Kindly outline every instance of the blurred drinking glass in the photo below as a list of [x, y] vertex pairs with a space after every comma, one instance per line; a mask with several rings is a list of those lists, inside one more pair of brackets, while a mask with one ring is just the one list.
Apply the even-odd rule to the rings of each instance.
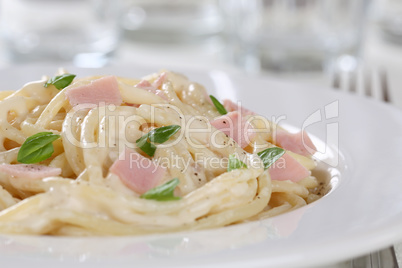
[[120, 33], [118, 20], [119, 10], [118, 5], [119, 1], [105, 0], [3, 0], [1, 7], [2, 32], [5, 47], [11, 60], [18, 63], [37, 61], [44, 62], [71, 62], [82, 67], [99, 67], [105, 65], [119, 43]]
[[221, 32], [222, 28], [220, 15], [216, 0], [124, 0], [125, 6], [123, 15], [121, 20], [122, 28], [125, 29], [128, 37], [135, 41], [162, 43], [185, 43], [205, 40], [216, 35]]
[[377, 13], [379, 18], [379, 22], [380, 28], [385, 39], [394, 43], [402, 45], [402, 0], [381, 0], [376, 3]]
[[220, 6], [226, 22], [225, 35], [229, 57], [234, 62], [251, 71], [269, 70], [283, 72], [295, 72], [314, 71], [330, 69], [335, 67], [344, 70], [352, 70], [356, 67], [360, 55], [368, 1], [364, 0], [220, 0]]

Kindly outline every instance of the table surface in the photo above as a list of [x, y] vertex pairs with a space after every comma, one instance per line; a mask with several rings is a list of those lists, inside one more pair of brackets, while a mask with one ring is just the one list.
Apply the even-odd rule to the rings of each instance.
[[[209, 43], [188, 45], [144, 44], [131, 42], [130, 40], [123, 40], [120, 46], [111, 62], [112, 65], [128, 65], [131, 63], [140, 64], [146, 67], [147, 65], [152, 66], [156, 63], [163, 68], [173, 70], [178, 69], [182, 70], [187, 68], [201, 70], [219, 69], [232, 74], [244, 74], [243, 70], [226, 62], [224, 58], [224, 52], [225, 48], [221, 43], [213, 41]], [[367, 37], [364, 47], [364, 61], [366, 66], [372, 66], [375, 68], [382, 68], [387, 71], [391, 100], [392, 104], [402, 109], [402, 46], [395, 45], [384, 42], [379, 36], [379, 32], [375, 25], [371, 24], [368, 30]], [[282, 74], [265, 72], [258, 75], [283, 79], [291, 82], [302, 83], [306, 85], [319, 86], [327, 87], [331, 85], [331, 77], [322, 73], [294, 74]], [[13, 63], [8, 61], [0, 43], [0, 60], [0, 69], [10, 67]], [[399, 264], [402, 268], [402, 240], [400, 244], [395, 245]], [[328, 267], [349, 267], [347, 263], [329, 265]]]

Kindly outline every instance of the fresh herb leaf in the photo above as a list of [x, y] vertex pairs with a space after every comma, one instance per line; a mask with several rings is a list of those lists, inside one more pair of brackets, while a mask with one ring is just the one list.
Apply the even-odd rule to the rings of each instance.
[[213, 103], [216, 108], [221, 115], [223, 115], [227, 114], [227, 111], [223, 105], [212, 95], [209, 96]]
[[22, 145], [18, 153], [17, 160], [21, 163], [29, 164], [36, 163], [40, 162], [49, 158], [53, 154], [54, 150], [52, 143], [56, 140], [60, 138], [60, 135], [54, 134], [51, 132], [41, 132], [27, 138], [25, 142]]
[[146, 136], [144, 140], [143, 138], [144, 136], [138, 140], [136, 140], [141, 142], [137, 142], [137, 146], [144, 152], [149, 156], [152, 157], [154, 156], [156, 150], [156, 146], [148, 141], [147, 137]]
[[279, 147], [272, 147], [257, 153], [260, 158], [262, 159], [264, 166], [264, 170], [268, 169], [269, 167], [281, 157], [284, 155], [285, 151], [285, 150]]
[[162, 143], [166, 142], [169, 138], [175, 134], [181, 127], [182, 126], [176, 125], [168, 125], [170, 126], [166, 126], [158, 128], [152, 130], [148, 133], [148, 137], [151, 142]]
[[182, 197], [174, 196], [174, 190], [176, 187], [180, 182], [178, 178], [175, 178], [171, 180], [162, 185], [156, 187], [148, 191], [140, 196], [140, 198], [147, 199], [151, 199], [159, 201], [165, 201], [178, 200]]
[[233, 154], [231, 154], [230, 156], [229, 154], [229, 159], [228, 166], [227, 170], [228, 172], [233, 170], [243, 168], [247, 168], [247, 165], [243, 162], [236, 158], [237, 157]]
[[55, 76], [49, 79], [44, 85], [44, 87], [48, 87], [49, 85], [53, 85], [59, 90], [60, 90], [66, 87], [71, 84], [71, 83], [76, 76], [77, 75], [71, 74], [62, 74], [64, 75]]
[[156, 143], [163, 143], [165, 142], [178, 131], [181, 127], [178, 125], [172, 125], [168, 126], [157, 128], [144, 135], [136, 141], [137, 147], [139, 148], [149, 156], [151, 157], [155, 155], [154, 154], [156, 150], [156, 145], [153, 144]]
[[148, 141], [149, 144], [148, 138], [148, 134], [143, 135], [141, 138], [140, 138], [136, 140], [136, 143], [138, 147], [140, 147], [144, 146]]

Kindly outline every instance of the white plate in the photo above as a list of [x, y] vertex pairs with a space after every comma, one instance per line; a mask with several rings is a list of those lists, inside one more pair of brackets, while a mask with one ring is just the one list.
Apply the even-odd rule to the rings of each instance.
[[[39, 267], [71, 267], [78, 264], [82, 267], [195, 267], [269, 267], [321, 265], [348, 259], [392, 244], [402, 239], [402, 113], [397, 109], [369, 99], [361, 98], [322, 88], [308, 88], [255, 77], [231, 77], [221, 72], [199, 72], [183, 71], [192, 79], [208, 86], [219, 98], [224, 97], [243, 101], [243, 105], [270, 118], [287, 117], [280, 122], [301, 129], [305, 125], [316, 141], [330, 141], [333, 146], [329, 149], [321, 142], [320, 150], [327, 150], [321, 156], [332, 164], [336, 164], [336, 145], [339, 141], [339, 161], [331, 170], [336, 187], [332, 192], [320, 200], [301, 209], [266, 220], [211, 230], [132, 237], [103, 237], [83, 238], [37, 237], [0, 235], [0, 267], [20, 267], [33, 264]], [[30, 66], [0, 71], [0, 88], [5, 89], [17, 88], [25, 81], [36, 78], [43, 73], [52, 74], [55, 68]], [[106, 70], [70, 70], [81, 76], [89, 74], [108, 73], [137, 77], [157, 70], [145, 70], [138, 67], [120, 67]]]

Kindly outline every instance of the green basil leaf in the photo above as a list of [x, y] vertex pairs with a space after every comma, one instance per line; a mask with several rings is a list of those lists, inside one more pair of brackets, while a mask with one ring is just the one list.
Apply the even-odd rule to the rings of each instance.
[[148, 191], [140, 196], [140, 198], [146, 199], [150, 199], [160, 201], [165, 201], [178, 200], [182, 198], [174, 195], [174, 190], [176, 187], [180, 182], [178, 178], [175, 178], [171, 180], [162, 185], [156, 187]]
[[137, 147], [139, 148], [149, 156], [152, 157], [154, 156], [156, 150], [156, 146], [152, 143], [148, 142], [148, 141], [146, 138], [144, 142], [137, 143]]
[[171, 125], [169, 126], [168, 126], [157, 128], [144, 135], [136, 141], [137, 147], [139, 148], [149, 156], [153, 157], [156, 150], [156, 146], [152, 143], [164, 143], [181, 128], [180, 126], [176, 125]]
[[41, 132], [27, 138], [25, 142], [22, 145], [18, 153], [17, 160], [18, 162], [28, 164], [37, 163], [47, 159], [51, 156], [54, 151], [52, 143], [56, 140], [60, 138], [60, 135], [54, 134], [51, 132]]
[[223, 115], [227, 114], [227, 110], [225, 108], [214, 96], [211, 95], [209, 96], [213, 103], [216, 108], [221, 115]]
[[177, 125], [168, 125], [170, 126], [166, 126], [154, 129], [148, 133], [148, 137], [151, 142], [162, 143], [166, 142], [168, 139], [176, 133], [177, 133], [181, 126]]
[[62, 74], [64, 75], [55, 76], [49, 79], [44, 85], [44, 87], [48, 87], [49, 85], [53, 85], [58, 89], [60, 90], [66, 87], [71, 84], [71, 83], [76, 76], [77, 75], [71, 74]]
[[140, 138], [136, 140], [136, 143], [138, 147], [141, 147], [145, 145], [145, 143], [149, 142], [148, 139], [148, 134], [146, 134], [144, 135]]
[[236, 158], [234, 154], [230, 154], [232, 155], [229, 155], [229, 159], [228, 166], [227, 170], [228, 172], [233, 170], [243, 168], [247, 168], [247, 165], [243, 162]]
[[257, 153], [260, 158], [262, 159], [264, 166], [264, 170], [268, 169], [269, 167], [281, 157], [284, 155], [285, 151], [285, 150], [279, 147], [272, 147]]

